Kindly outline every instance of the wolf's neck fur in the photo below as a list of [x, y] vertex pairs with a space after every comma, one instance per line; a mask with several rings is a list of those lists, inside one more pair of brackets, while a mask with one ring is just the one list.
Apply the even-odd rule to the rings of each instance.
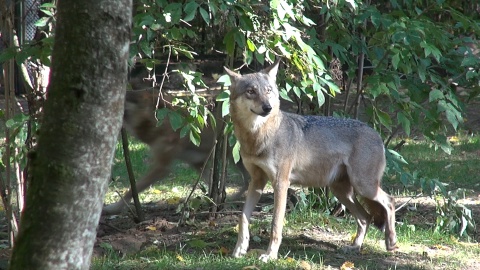
[[244, 154], [257, 156], [263, 153], [264, 149], [272, 142], [271, 138], [277, 131], [280, 125], [283, 115], [281, 111], [278, 108], [273, 110], [270, 114], [264, 117], [259, 115], [256, 115], [250, 112], [246, 115], [232, 108], [231, 113], [235, 134], [241, 145], [241, 150]]

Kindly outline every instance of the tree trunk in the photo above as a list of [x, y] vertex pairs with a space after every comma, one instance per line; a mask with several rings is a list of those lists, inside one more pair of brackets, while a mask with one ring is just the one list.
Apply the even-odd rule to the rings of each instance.
[[52, 68], [44, 112], [44, 121], [40, 130], [37, 149], [31, 153], [30, 181], [25, 208], [20, 225], [20, 232], [14, 247], [11, 262], [11, 269], [88, 269], [96, 236], [96, 231], [109, 178], [114, 151], [122, 120], [127, 71], [131, 22], [131, 0], [63, 0], [58, 2], [58, 16], [54, 49], [52, 56]]

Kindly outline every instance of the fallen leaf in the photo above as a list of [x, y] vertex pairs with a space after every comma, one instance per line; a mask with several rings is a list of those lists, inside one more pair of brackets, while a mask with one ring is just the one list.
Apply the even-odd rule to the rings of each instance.
[[287, 257], [285, 260], [290, 263], [295, 262], [295, 259], [291, 258], [292, 257]]
[[302, 260], [302, 262], [301, 260], [297, 268], [295, 269], [302, 270], [311, 270], [312, 266], [306, 261]]
[[148, 226], [145, 228], [151, 231], [155, 231], [158, 229], [154, 226]]
[[344, 262], [340, 268], [342, 270], [353, 270], [354, 268], [355, 267], [353, 262], [347, 261], [345, 262]]
[[183, 262], [185, 261], [183, 257], [181, 255], [177, 254], [176, 257], [178, 261]]
[[458, 142], [461, 140], [456, 136], [451, 136], [449, 139], [450, 142]]

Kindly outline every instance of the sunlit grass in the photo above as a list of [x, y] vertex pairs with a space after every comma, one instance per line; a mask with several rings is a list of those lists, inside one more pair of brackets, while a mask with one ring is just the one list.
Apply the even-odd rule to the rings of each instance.
[[476, 191], [480, 191], [480, 167], [479, 163], [480, 155], [480, 136], [459, 135], [450, 138], [453, 145], [453, 150], [451, 156], [439, 149], [435, 151], [434, 147], [430, 147], [423, 142], [408, 141], [400, 152], [410, 165], [406, 166], [412, 171], [419, 171], [421, 175], [430, 178], [435, 178], [449, 185], [449, 189], [460, 188], [472, 189]]

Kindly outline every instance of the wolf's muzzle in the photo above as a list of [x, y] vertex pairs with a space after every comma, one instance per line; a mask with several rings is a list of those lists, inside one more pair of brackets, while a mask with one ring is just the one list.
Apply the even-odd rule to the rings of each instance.
[[272, 108], [270, 104], [264, 104], [262, 105], [263, 115], [268, 115], [272, 110]]

